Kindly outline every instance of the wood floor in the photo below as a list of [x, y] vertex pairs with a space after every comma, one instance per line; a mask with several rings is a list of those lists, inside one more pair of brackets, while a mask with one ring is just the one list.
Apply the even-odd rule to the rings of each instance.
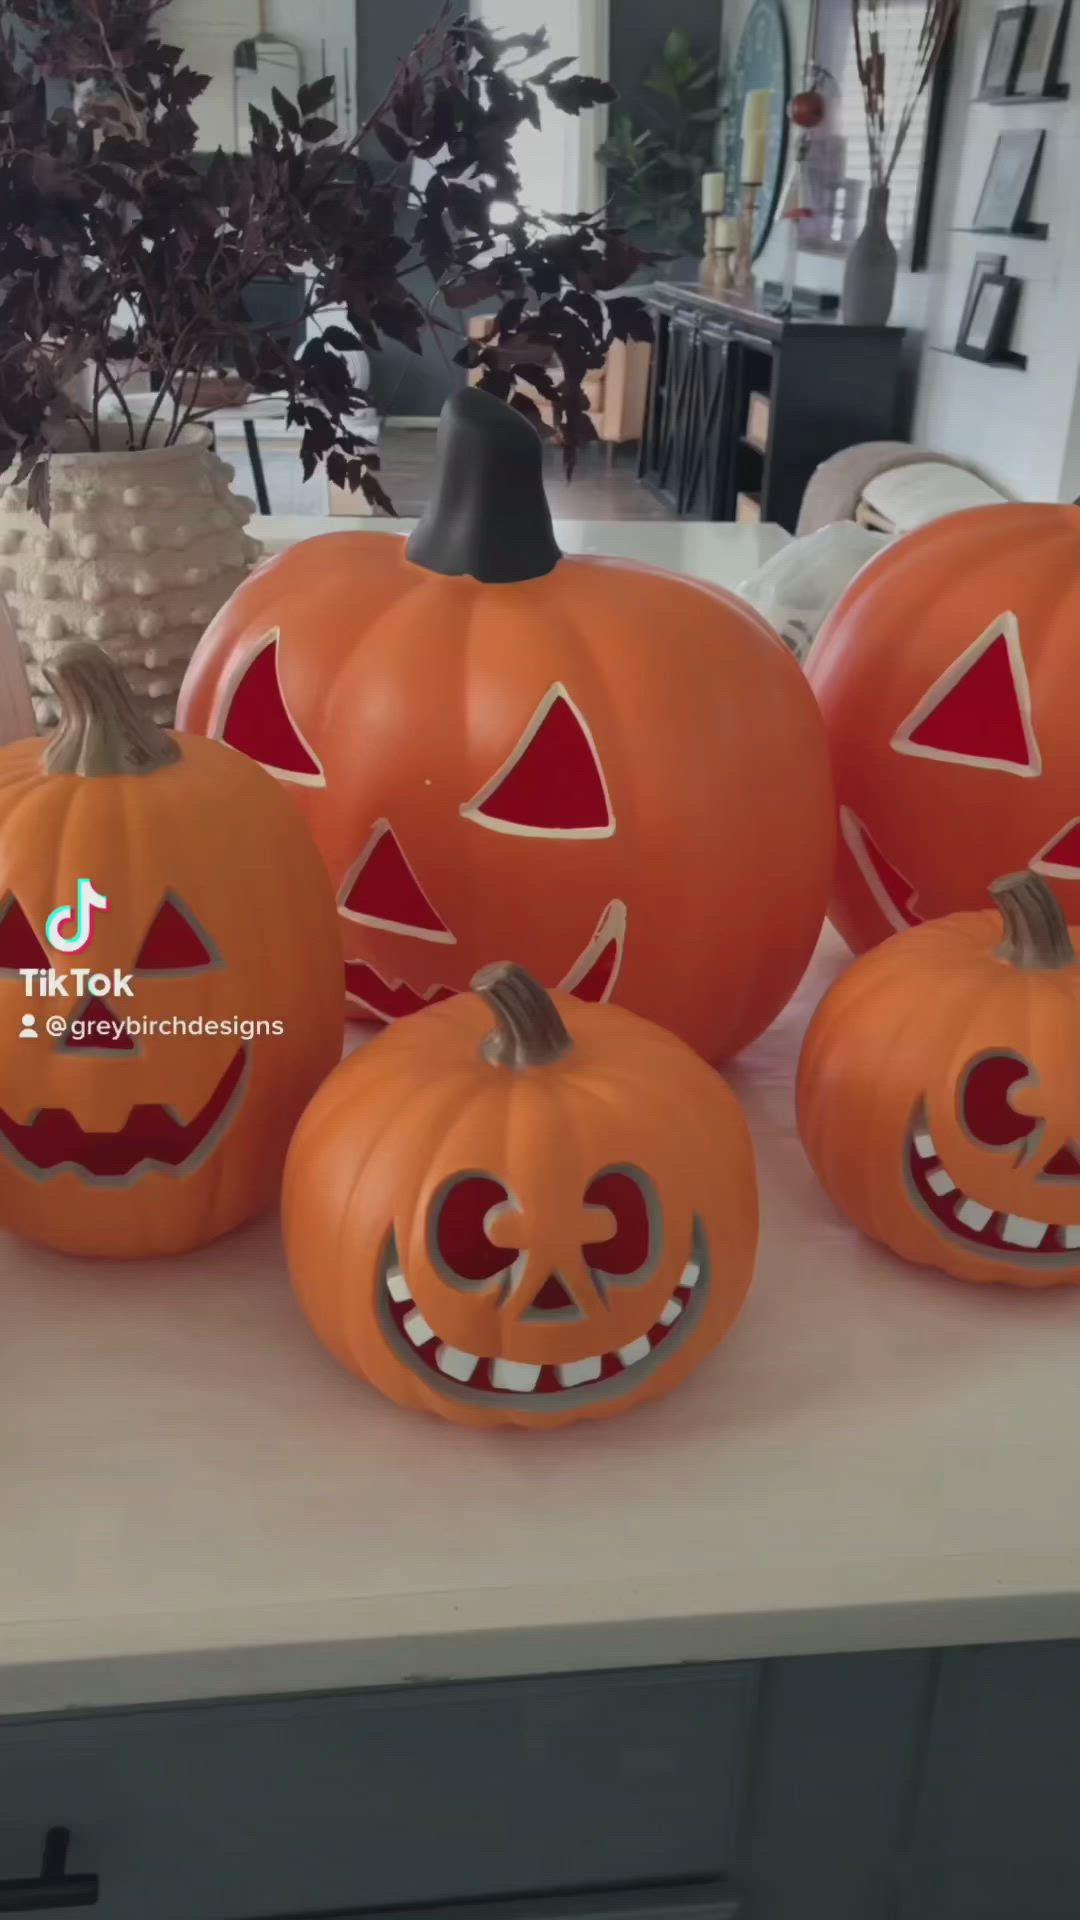
[[[670, 511], [636, 480], [637, 447], [618, 449], [614, 466], [608, 468], [606, 446], [589, 447], [581, 456], [572, 482], [566, 482], [559, 449], [545, 450], [546, 486], [553, 518], [628, 521], [670, 520]], [[435, 430], [390, 427], [383, 430], [381, 479], [400, 517], [413, 517], [423, 512], [430, 496], [434, 463]]]

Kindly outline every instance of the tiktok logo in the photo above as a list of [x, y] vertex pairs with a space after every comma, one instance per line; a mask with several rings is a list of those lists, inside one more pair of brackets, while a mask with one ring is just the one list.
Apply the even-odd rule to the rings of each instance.
[[[89, 878], [80, 877], [77, 881], [75, 905], [67, 904], [57, 907], [49, 914], [45, 927], [45, 937], [52, 949], [65, 953], [72, 953], [84, 949], [91, 939], [94, 910], [108, 911], [108, 898], [97, 892]], [[60, 930], [66, 923], [72, 925], [73, 931], [66, 933]]]

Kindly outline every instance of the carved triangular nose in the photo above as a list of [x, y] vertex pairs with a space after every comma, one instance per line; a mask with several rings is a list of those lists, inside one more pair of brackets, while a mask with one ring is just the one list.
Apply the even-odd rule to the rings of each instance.
[[581, 1311], [558, 1274], [552, 1273], [547, 1277], [523, 1315], [525, 1319], [556, 1314], [568, 1319], [581, 1318]]
[[1080, 1179], [1080, 1149], [1070, 1140], [1059, 1149], [1046, 1165], [1043, 1170], [1044, 1175], [1053, 1178]]
[[[135, 1051], [136, 1043], [127, 1031], [124, 1023], [125, 1017], [117, 1012], [109, 1001], [90, 995], [78, 1010], [61, 1043], [62, 1050], [110, 1051]], [[78, 1034], [73, 1029], [77, 1021], [79, 1028]]]

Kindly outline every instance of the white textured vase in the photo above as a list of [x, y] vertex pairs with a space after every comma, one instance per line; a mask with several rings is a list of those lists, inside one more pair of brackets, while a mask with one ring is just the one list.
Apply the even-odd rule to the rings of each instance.
[[26, 486], [0, 479], [0, 585], [17, 632], [30, 683], [38, 727], [50, 726], [57, 717], [56, 701], [41, 669], [67, 641], [80, 638], [99, 644], [117, 661], [138, 701], [158, 724], [171, 725], [183, 673], [203, 629], [247, 573], [260, 548], [243, 530], [254, 504], [230, 491], [231, 469], [211, 450], [208, 430], [194, 425], [172, 446], [153, 445], [134, 451], [115, 447], [121, 428], [102, 428], [106, 451], [55, 451], [50, 459], [50, 524], [26, 506]]

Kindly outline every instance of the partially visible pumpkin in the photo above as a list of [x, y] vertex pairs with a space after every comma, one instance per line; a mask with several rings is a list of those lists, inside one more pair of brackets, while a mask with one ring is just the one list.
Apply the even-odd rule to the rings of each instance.
[[1042, 1288], [1080, 1281], [1080, 974], [1075, 943], [1053, 894], [1039, 877], [1023, 872], [1000, 880], [990, 890], [1001, 912], [961, 913], [897, 935], [854, 963], [826, 994], [808, 1029], [797, 1075], [798, 1125], [807, 1154], [831, 1199], [858, 1227], [905, 1258], [970, 1281]]
[[[0, 1226], [64, 1252], [130, 1257], [178, 1253], [211, 1241], [275, 1199], [289, 1136], [306, 1101], [339, 1056], [342, 1032], [339, 990], [341, 953], [333, 893], [300, 817], [274, 782], [250, 762], [213, 742], [165, 734], [137, 709], [118, 671], [99, 649], [79, 643], [66, 648], [51, 673], [64, 718], [47, 740], [24, 740], [0, 750]], [[51, 949], [45, 929], [54, 908], [76, 902], [79, 881], [88, 878], [109, 904], [96, 914], [87, 946], [67, 954]], [[67, 996], [28, 997], [22, 971], [52, 969], [67, 984]], [[45, 1019], [60, 1015], [69, 1023], [62, 1035], [49, 1037]], [[19, 1038], [26, 1014], [37, 1015], [38, 1037]], [[76, 987], [75, 969], [102, 976]]]
[[1028, 866], [1048, 879], [1071, 923], [1080, 924], [1080, 811], [1074, 717], [1080, 662], [1080, 508], [1066, 505], [1008, 504], [946, 515], [894, 542], [856, 577], [822, 627], [805, 667], [826, 719], [839, 807], [840, 847], [829, 917], [856, 951], [922, 920], [981, 905], [994, 876]]
[[517, 967], [495, 967], [477, 977], [475, 990], [399, 1024], [342, 1064], [310, 1103], [289, 1150], [283, 1192], [283, 1239], [297, 1297], [316, 1334], [338, 1360], [399, 1403], [472, 1426], [552, 1427], [621, 1413], [677, 1385], [731, 1328], [752, 1279], [758, 1220], [754, 1154], [742, 1111], [726, 1084], [675, 1037], [621, 1009], [585, 1006], [564, 995], [550, 996]]
[[333, 535], [300, 544], [257, 571], [219, 614], [194, 655], [179, 705], [180, 724], [228, 742], [272, 770], [296, 799], [323, 853], [343, 918], [349, 1012], [388, 1021], [467, 988], [475, 970], [509, 951], [543, 982], [587, 1001], [613, 1000], [671, 1027], [711, 1060], [739, 1050], [773, 1019], [799, 980], [820, 929], [834, 855], [833, 794], [820, 717], [800, 670], [758, 614], [723, 590], [626, 562], [559, 555], [544, 491], [540, 441], [526, 419], [489, 395], [467, 387], [443, 410], [435, 501], [409, 541], [375, 533]]

